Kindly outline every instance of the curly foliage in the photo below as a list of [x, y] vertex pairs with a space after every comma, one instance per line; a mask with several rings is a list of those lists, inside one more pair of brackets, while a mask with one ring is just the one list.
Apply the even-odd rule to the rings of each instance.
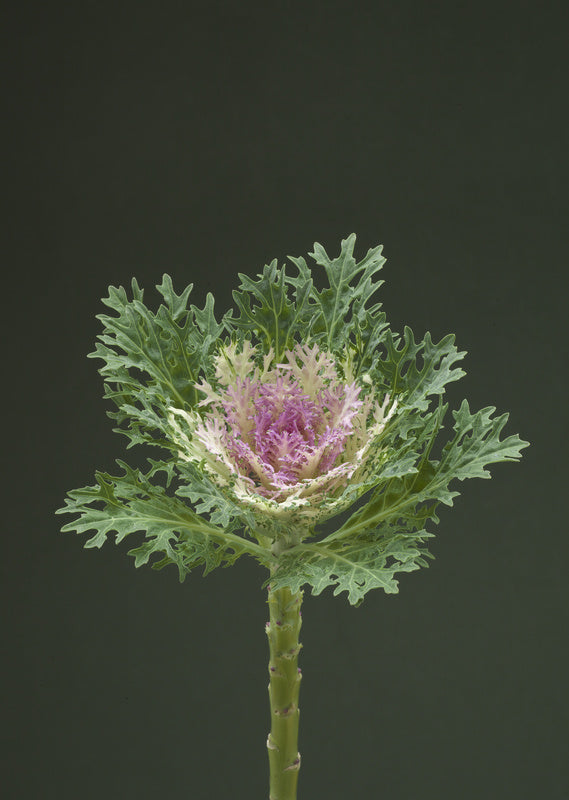
[[[397, 592], [396, 573], [412, 571], [427, 564], [428, 523], [437, 523], [438, 504], [452, 505], [458, 493], [455, 482], [475, 477], [488, 478], [490, 463], [518, 460], [525, 443], [516, 435], [502, 436], [508, 414], [495, 416], [492, 406], [472, 414], [466, 401], [454, 412], [453, 436], [443, 445], [439, 459], [430, 457], [449, 407], [442, 400], [447, 385], [466, 374], [456, 365], [466, 354], [458, 351], [450, 334], [435, 344], [428, 333], [418, 342], [408, 326], [401, 335], [391, 331], [375, 295], [382, 283], [376, 277], [384, 262], [380, 246], [369, 250], [361, 261], [354, 260], [355, 235], [342, 241], [340, 255], [332, 260], [321, 245], [314, 244], [312, 271], [304, 258], [289, 258], [297, 273], [291, 276], [273, 260], [256, 279], [243, 274], [234, 296], [236, 307], [217, 322], [211, 294], [202, 309], [188, 303], [192, 286], [177, 295], [167, 274], [157, 288], [164, 301], [154, 313], [143, 303], [143, 292], [133, 278], [130, 300], [124, 287], [111, 287], [104, 303], [113, 313], [98, 316], [104, 328], [92, 357], [101, 359], [106, 396], [116, 407], [109, 414], [130, 443], [161, 446], [163, 455], [143, 472], [118, 461], [123, 472], [117, 476], [97, 472], [95, 485], [72, 491], [60, 512], [78, 515], [63, 531], [94, 532], [85, 547], [100, 547], [112, 531], [117, 543], [132, 533], [143, 533], [142, 543], [130, 551], [137, 567], [151, 560], [154, 568], [175, 564], [181, 578], [200, 564], [206, 572], [249, 554], [271, 570], [271, 587], [288, 586], [295, 590], [308, 583], [316, 595], [330, 585], [336, 594], [346, 590], [350, 603], [359, 604], [371, 588]], [[344, 494], [353, 510], [338, 529], [325, 537], [316, 528], [290, 532], [277, 543], [228, 489], [217, 485], [200, 466], [181, 460], [173, 439], [169, 409], [173, 407], [192, 412], [201, 398], [196, 383], [214, 378], [213, 357], [221, 343], [248, 339], [264, 353], [273, 350], [277, 364], [297, 342], [315, 344], [334, 355], [341, 367], [365, 389], [397, 400], [397, 411], [382, 435], [382, 456], [375, 471], [346, 486]]]

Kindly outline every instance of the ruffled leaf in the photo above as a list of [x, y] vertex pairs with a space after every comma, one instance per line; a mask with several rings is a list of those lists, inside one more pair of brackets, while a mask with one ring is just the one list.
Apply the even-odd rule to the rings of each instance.
[[[284, 351], [293, 347], [295, 338], [301, 336], [307, 320], [307, 301], [313, 284], [308, 270], [300, 270], [297, 278], [293, 282], [286, 274], [284, 268], [279, 269], [275, 259], [269, 265], [265, 266], [257, 281], [244, 274], [240, 274], [241, 286], [232, 294], [240, 312], [240, 316], [231, 318], [231, 327], [249, 333], [261, 343], [266, 353], [272, 348], [278, 362]], [[295, 285], [295, 298], [289, 297], [289, 285]]]
[[270, 577], [271, 589], [289, 585], [292, 591], [298, 591], [303, 585], [308, 584], [313, 594], [318, 595], [327, 587], [334, 587], [334, 596], [346, 590], [350, 604], [358, 605], [362, 602], [366, 593], [372, 589], [381, 588], [387, 593], [394, 593], [398, 591], [397, 573], [413, 571], [427, 565], [428, 552], [422, 545], [423, 541], [431, 535], [425, 531], [409, 534], [400, 529], [391, 529], [386, 526], [373, 539], [360, 537], [349, 541], [339, 541], [328, 544], [318, 543], [302, 543], [284, 552], [280, 558], [278, 568]]
[[123, 287], [109, 287], [109, 296], [102, 301], [115, 312], [114, 316], [105, 314], [97, 316], [104, 326], [95, 350], [89, 357], [102, 359], [104, 363], [99, 371], [105, 382], [105, 396], [115, 404], [118, 410], [109, 414], [120, 426], [116, 429], [127, 436], [133, 445], [143, 442], [168, 446], [164, 424], [169, 406], [193, 407], [198, 401], [197, 383], [223, 330], [223, 324], [216, 321], [213, 311], [213, 296], [209, 294], [203, 309], [187, 305], [192, 286], [188, 286], [180, 295], [175, 294], [170, 276], [164, 275], [162, 283], [157, 288], [165, 301], [154, 314], [143, 304], [143, 292], [133, 278], [131, 300]]
[[110, 533], [114, 532], [116, 544], [132, 533], [142, 532], [146, 539], [128, 553], [135, 558], [135, 567], [148, 563], [151, 556], [158, 555], [161, 559], [152, 566], [159, 569], [168, 564], [177, 565], [181, 582], [187, 573], [196, 566], [203, 565], [205, 574], [216, 567], [233, 564], [241, 555], [248, 553], [267, 565], [270, 561], [270, 553], [255, 543], [209, 523], [193, 511], [181, 500], [167, 493], [166, 489], [149, 480], [160, 471], [165, 472], [170, 482], [172, 468], [166, 463], [152, 462], [150, 470], [146, 473], [133, 469], [123, 462], [117, 461], [124, 473], [118, 476], [97, 472], [95, 485], [71, 491], [64, 506], [55, 513], [76, 513], [78, 518], [62, 527], [63, 532], [74, 531], [78, 533], [95, 532], [84, 546], [101, 548]]
[[396, 476], [379, 485], [364, 506], [353, 514], [336, 533], [332, 534], [329, 540], [344, 539], [375, 529], [382, 524], [410, 524], [417, 528], [425, 523], [425, 508], [429, 509], [428, 518], [438, 523], [435, 510], [440, 503], [451, 506], [459, 491], [449, 488], [454, 479], [462, 481], [468, 478], [490, 478], [490, 473], [487, 467], [493, 463], [518, 460], [521, 456], [521, 450], [529, 445], [516, 434], [499, 439], [508, 418], [507, 413], [493, 419], [494, 407], [488, 407], [471, 415], [467, 401], [464, 401], [459, 410], [453, 412], [455, 436], [443, 448], [441, 458], [433, 460], [428, 458], [435, 437], [441, 425], [446, 407], [441, 407], [437, 424], [429, 438], [423, 438], [419, 448], [422, 452], [416, 469], [405, 475]]

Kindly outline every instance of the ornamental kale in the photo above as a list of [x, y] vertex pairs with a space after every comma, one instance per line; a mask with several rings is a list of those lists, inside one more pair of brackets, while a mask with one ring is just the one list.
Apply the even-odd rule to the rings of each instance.
[[[154, 314], [143, 302], [143, 291], [133, 279], [131, 298], [123, 288], [110, 287], [105, 303], [114, 314], [99, 316], [104, 328], [92, 357], [101, 359], [106, 396], [116, 407], [110, 414], [131, 445], [160, 448], [158, 460], [149, 458], [147, 470], [133, 469], [119, 460], [118, 474], [96, 473], [96, 484], [70, 492], [62, 512], [79, 514], [63, 531], [96, 531], [85, 547], [100, 547], [112, 531], [118, 542], [131, 533], [142, 532], [145, 540], [131, 551], [137, 567], [153, 558], [154, 569], [175, 563], [181, 579], [200, 564], [206, 572], [248, 553], [269, 569], [271, 588], [297, 592], [307, 583], [315, 594], [332, 585], [335, 594], [346, 590], [350, 603], [359, 604], [368, 590], [381, 586], [386, 592], [397, 592], [396, 574], [427, 566], [428, 523], [437, 523], [438, 504], [453, 505], [457, 479], [488, 477], [487, 464], [518, 459], [525, 443], [516, 434], [500, 438], [508, 415], [495, 416], [492, 406], [472, 414], [466, 401], [453, 413], [453, 432], [437, 458], [431, 456], [449, 407], [442, 401], [446, 385], [465, 374], [456, 364], [463, 358], [450, 334], [435, 344], [428, 333], [418, 343], [409, 327], [401, 335], [391, 331], [380, 303], [372, 301], [382, 282], [375, 279], [385, 260], [376, 246], [359, 263], [354, 260], [355, 235], [342, 242], [340, 255], [332, 260], [318, 243], [311, 255], [316, 264], [312, 271], [303, 258], [292, 258], [294, 277], [273, 261], [255, 280], [243, 274], [234, 298], [237, 306], [217, 321], [211, 294], [202, 309], [188, 303], [192, 286], [177, 295], [167, 274], [157, 288], [164, 300]], [[323, 532], [322, 524], [344, 512], [332, 533]]]
[[[154, 569], [176, 564], [181, 581], [196, 566], [203, 565], [205, 572], [249, 554], [270, 571], [267, 581], [271, 728], [267, 739], [271, 800], [295, 800], [301, 760], [298, 746], [300, 670], [299, 665], [302, 588], [307, 583], [316, 595], [329, 585], [357, 606], [372, 587], [397, 592], [396, 574], [426, 567], [428, 523], [437, 523], [438, 504], [452, 505], [457, 493], [454, 481], [472, 477], [489, 478], [488, 464], [519, 459], [525, 443], [516, 434], [500, 438], [508, 415], [495, 416], [493, 406], [472, 413], [466, 401], [453, 413], [453, 433], [439, 451], [435, 446], [449, 406], [442, 401], [446, 385], [465, 374], [456, 364], [463, 358], [450, 334], [435, 344], [428, 333], [417, 343], [409, 327], [400, 335], [391, 331], [379, 303], [371, 301], [381, 284], [375, 277], [383, 262], [380, 247], [370, 250], [359, 263], [353, 259], [354, 235], [342, 242], [340, 255], [332, 261], [320, 245], [314, 245], [315, 275], [302, 258], [291, 259], [297, 273], [292, 277], [273, 261], [256, 280], [244, 275], [234, 297], [237, 307], [217, 322], [211, 294], [202, 309], [188, 303], [191, 285], [177, 296], [167, 274], [158, 288], [164, 301], [154, 314], [143, 304], [143, 292], [133, 279], [131, 299], [123, 288], [111, 288], [104, 302], [115, 314], [99, 316], [104, 328], [92, 357], [101, 358], [106, 397], [116, 406], [110, 414], [130, 444], [160, 448], [159, 459], [148, 458], [146, 470], [134, 469], [119, 460], [120, 474], [96, 473], [96, 484], [70, 492], [63, 510], [78, 515], [63, 531], [96, 531], [84, 546], [100, 548], [111, 531], [118, 542], [131, 533], [143, 532], [143, 542], [130, 551], [137, 567], [152, 559]], [[321, 524], [336, 519], [334, 531], [327, 533]]]

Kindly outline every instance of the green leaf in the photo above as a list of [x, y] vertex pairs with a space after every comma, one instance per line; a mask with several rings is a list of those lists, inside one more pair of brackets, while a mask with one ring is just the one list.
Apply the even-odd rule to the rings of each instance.
[[207, 514], [210, 523], [217, 525], [227, 531], [233, 530], [244, 527], [249, 530], [255, 527], [255, 520], [250, 512], [233, 501], [204, 474], [200, 473], [196, 467], [189, 463], [179, 464], [180, 477], [183, 483], [176, 491], [176, 496], [189, 498], [196, 512], [202, 516]]
[[96, 474], [97, 485], [70, 491], [64, 507], [55, 512], [79, 514], [78, 518], [62, 527], [63, 532], [73, 531], [80, 533], [95, 531], [94, 535], [86, 542], [85, 547], [101, 547], [111, 532], [115, 532], [116, 544], [132, 533], [143, 532], [146, 540], [128, 553], [135, 557], [135, 566], [145, 565], [154, 554], [162, 556], [161, 560], [153, 565], [161, 568], [167, 564], [176, 564], [181, 581], [194, 566], [203, 565], [205, 574], [216, 567], [233, 564], [242, 554], [249, 553], [265, 564], [271, 560], [270, 553], [255, 543], [209, 523], [195, 513], [181, 500], [167, 494], [165, 488], [149, 480], [159, 472], [165, 472], [169, 484], [172, 470], [165, 462], [152, 462], [150, 470], [146, 473], [133, 469], [123, 462], [117, 461], [125, 473], [116, 477], [100, 472]]
[[470, 478], [491, 478], [490, 472], [484, 467], [492, 463], [518, 460], [521, 456], [521, 450], [530, 445], [516, 434], [499, 439], [509, 417], [508, 412], [494, 418], [495, 407], [487, 407], [471, 415], [468, 401], [464, 399], [458, 411], [453, 411], [455, 436], [452, 441], [445, 445], [437, 470], [437, 484], [445, 483], [449, 479], [456, 478], [461, 481]]
[[168, 274], [164, 273], [161, 284], [156, 285], [157, 289], [164, 298], [166, 302], [166, 307], [169, 311], [172, 321], [177, 321], [184, 318], [187, 314], [188, 302], [189, 297], [193, 288], [193, 284], [189, 284], [180, 295], [177, 295], [173, 287], [172, 279]]
[[158, 289], [165, 301], [155, 314], [144, 305], [142, 291], [133, 278], [131, 300], [123, 287], [109, 287], [109, 296], [102, 301], [115, 312], [115, 316], [104, 314], [98, 316], [104, 327], [95, 350], [89, 357], [102, 359], [104, 364], [99, 371], [105, 381], [105, 396], [114, 402], [118, 410], [108, 414], [119, 424], [117, 430], [129, 437], [131, 445], [144, 442], [168, 447], [167, 425], [167, 408], [172, 405], [182, 408], [195, 406], [199, 398], [195, 385], [211, 363], [213, 350], [225, 325], [216, 321], [213, 310], [213, 296], [209, 294], [203, 309], [188, 305], [191, 284], [179, 296], [174, 291], [170, 277], [165, 274]]
[[341, 528], [325, 541], [348, 538], [386, 523], [396, 525], [402, 522], [407, 525], [422, 526], [427, 518], [439, 522], [435, 512], [439, 503], [451, 506], [459, 492], [449, 488], [452, 481], [456, 479], [462, 481], [468, 478], [489, 478], [491, 473], [485, 468], [493, 463], [518, 460], [521, 456], [521, 450], [529, 444], [520, 439], [518, 434], [499, 439], [508, 418], [507, 413], [493, 419], [494, 407], [488, 407], [471, 415], [466, 399], [458, 411], [453, 411], [455, 436], [443, 448], [440, 460], [429, 460], [428, 456], [442, 423], [446, 407], [440, 406], [438, 419], [431, 426], [431, 433], [415, 439], [423, 453], [416, 470], [408, 474], [394, 477], [379, 485], [364, 506], [354, 513]]
[[354, 259], [353, 254], [356, 236], [352, 235], [342, 241], [340, 255], [332, 260], [320, 244], [315, 243], [313, 257], [318, 265], [323, 268], [327, 284], [320, 290], [314, 286], [311, 272], [304, 258], [288, 257], [298, 270], [296, 277], [287, 275], [284, 267], [280, 269], [274, 259], [255, 280], [241, 273], [241, 285], [233, 294], [240, 316], [228, 318], [229, 329], [245, 332], [261, 343], [264, 350], [274, 349], [277, 361], [281, 360], [284, 351], [293, 347], [296, 341], [316, 341], [326, 350], [341, 352], [349, 340], [358, 348], [356, 372], [369, 360], [385, 326], [385, 316], [379, 313], [380, 304], [368, 308], [367, 304], [383, 282], [372, 279], [384, 262], [380, 247], [372, 248], [358, 264]]
[[[311, 332], [317, 338], [321, 335], [325, 349], [334, 352], [341, 350], [346, 341], [346, 326], [353, 312], [359, 325], [360, 336], [365, 315], [366, 304], [384, 281], [373, 281], [373, 277], [385, 262], [381, 246], [369, 250], [365, 257], [357, 264], [353, 256], [356, 238], [355, 234], [351, 234], [348, 238], [342, 241], [340, 254], [335, 260], [329, 257], [322, 245], [315, 243], [312, 256], [318, 265], [324, 268], [329, 286], [312, 292], [311, 305], [313, 317]], [[372, 316], [380, 306], [375, 306]]]
[[[230, 318], [232, 327], [251, 333], [261, 342], [266, 353], [273, 347], [277, 361], [281, 360], [284, 350], [293, 348], [296, 334], [302, 335], [306, 321], [307, 301], [312, 284], [309, 270], [299, 270], [299, 277], [293, 280], [287, 277], [284, 268], [278, 269], [276, 259], [266, 266], [257, 281], [244, 274], [239, 275], [241, 280], [240, 289], [233, 292], [233, 296], [240, 312], [239, 317]], [[296, 290], [294, 300], [288, 297], [289, 284], [294, 285]]]
[[360, 537], [348, 542], [316, 543], [304, 543], [284, 552], [279, 561], [278, 569], [270, 577], [271, 588], [286, 586], [297, 592], [304, 584], [310, 585], [313, 594], [318, 595], [327, 587], [334, 587], [334, 596], [346, 590], [350, 604], [359, 605], [367, 592], [380, 587], [387, 593], [397, 593], [398, 583], [394, 576], [398, 573], [412, 571], [427, 565], [425, 558], [430, 556], [421, 543], [431, 535], [424, 531], [409, 533], [402, 530], [392, 530], [386, 527], [372, 539]]
[[[466, 374], [461, 368], [452, 368], [456, 362], [464, 358], [466, 351], [459, 352], [454, 343], [456, 337], [452, 334], [447, 335], [437, 343], [433, 343], [430, 334], [426, 333], [423, 340], [417, 343], [411, 329], [406, 325], [403, 340], [388, 330], [384, 337], [385, 355], [378, 358], [373, 368], [373, 376], [379, 386], [393, 397], [397, 397], [402, 406], [408, 409], [427, 410], [431, 395], [442, 395], [448, 383], [459, 379]], [[416, 362], [419, 356], [423, 362], [420, 368]]]

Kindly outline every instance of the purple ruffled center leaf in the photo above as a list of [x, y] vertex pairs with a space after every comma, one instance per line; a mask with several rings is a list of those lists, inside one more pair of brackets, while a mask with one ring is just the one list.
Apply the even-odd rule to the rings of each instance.
[[209, 408], [195, 425], [193, 433], [194, 450], [217, 455], [227, 469], [249, 487], [249, 491], [277, 501], [284, 500], [293, 493], [299, 496], [313, 493], [310, 486], [319, 493], [332, 491], [345, 484], [358, 467], [369, 436], [368, 419], [374, 405], [369, 398], [360, 399], [361, 388], [355, 382], [346, 383], [339, 379], [333, 358], [316, 347], [298, 346], [285, 354], [286, 362], [270, 367], [265, 359], [263, 370], [253, 362], [254, 348], [248, 348], [245, 358], [240, 352], [235, 359], [230, 345], [217, 360], [218, 387], [214, 390], [206, 381], [198, 386], [207, 395], [200, 405]]

